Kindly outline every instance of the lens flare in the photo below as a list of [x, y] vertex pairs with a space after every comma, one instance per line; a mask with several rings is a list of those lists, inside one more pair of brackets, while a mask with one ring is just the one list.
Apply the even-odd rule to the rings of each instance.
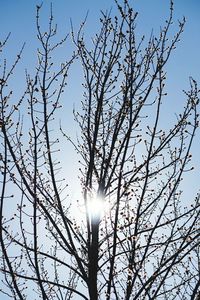
[[106, 202], [104, 198], [103, 197], [96, 195], [98, 196], [93, 196], [88, 199], [87, 208], [88, 213], [91, 219], [91, 220], [95, 221], [96, 220], [100, 220], [100, 219], [105, 212], [106, 212], [107, 208]]

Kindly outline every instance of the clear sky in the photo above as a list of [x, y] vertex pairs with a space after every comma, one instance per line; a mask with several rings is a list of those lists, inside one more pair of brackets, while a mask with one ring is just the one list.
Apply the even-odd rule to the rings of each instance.
[[[200, 68], [200, 41], [199, 37], [200, 23], [200, 1], [196, 0], [175, 0], [174, 5], [175, 9], [174, 20], [179, 19], [185, 16], [187, 21], [181, 42], [178, 48], [173, 54], [168, 66], [169, 72], [168, 80], [171, 87], [178, 92], [185, 88], [187, 89], [188, 77], [192, 75], [199, 82], [200, 76], [199, 72]], [[33, 0], [0, 0], [0, 39], [4, 38], [8, 32], [11, 32], [11, 36], [7, 54], [7, 58], [12, 59], [25, 41], [26, 43], [23, 60], [21, 64], [22, 71], [25, 67], [31, 68], [36, 58], [33, 50], [37, 45], [35, 22], [36, 3], [40, 5], [41, 1]], [[50, 4], [52, 1], [55, 20], [58, 24], [58, 29], [60, 33], [65, 33], [70, 31], [70, 17], [76, 29], [80, 23], [83, 20], [88, 10], [89, 14], [86, 29], [86, 36], [90, 37], [98, 27], [98, 19], [100, 9], [109, 9], [115, 6], [114, 0], [75, 0], [71, 1], [63, 0], [43, 0], [42, 23], [47, 25]], [[160, 25], [163, 25], [169, 13], [169, 0], [131, 0], [130, 3], [132, 3], [135, 10], [139, 12], [137, 31], [141, 34], [148, 36], [153, 28], [158, 33]], [[176, 28], [176, 21], [171, 29]], [[74, 86], [71, 86], [71, 93], [72, 93]]]
[[[187, 22], [180, 46], [173, 57], [176, 59], [176, 70], [178, 75], [176, 80], [181, 81], [184, 85], [187, 75], [193, 74], [195, 77], [199, 77], [200, 61], [199, 57], [200, 41], [199, 37], [200, 21], [200, 1], [196, 0], [174, 0], [175, 14], [174, 20], [186, 16]], [[5, 36], [7, 32], [12, 32], [11, 43], [12, 45], [12, 54], [14, 55], [19, 46], [26, 40], [28, 50], [35, 42], [35, 6], [42, 1], [33, 0], [0, 0], [0, 26], [1, 30], [0, 35], [1, 38]], [[71, 1], [63, 0], [43, 0], [43, 20], [45, 24], [48, 15], [50, 4], [52, 1], [55, 18], [59, 26], [59, 30], [63, 32], [69, 30], [69, 19], [72, 18], [73, 23], [78, 26], [89, 10], [87, 33], [88, 37], [92, 31], [93, 33], [98, 25], [99, 9], [109, 9], [115, 7], [114, 0], [75, 0]], [[159, 30], [159, 25], [164, 24], [164, 21], [168, 14], [169, 0], [131, 0], [130, 2], [139, 13], [138, 22], [138, 32], [149, 34], [152, 28]], [[27, 50], [27, 56], [29, 59], [34, 55]], [[181, 65], [181, 73], [179, 73], [179, 69]]]
[[[175, 98], [173, 104], [175, 113], [183, 103], [182, 94], [182, 90], [189, 88], [188, 76], [192, 76], [200, 83], [200, 40], [199, 36], [200, 28], [200, 0], [174, 0], [174, 24], [172, 29], [176, 30], [177, 26], [176, 20], [185, 16], [187, 20], [184, 33], [176, 51], [172, 55], [167, 68], [168, 74], [168, 93]], [[23, 59], [20, 66], [17, 71], [17, 77], [13, 87], [16, 91], [23, 88], [24, 71], [25, 67], [33, 71], [36, 54], [34, 51], [37, 47], [35, 20], [36, 5], [41, 3], [41, 1], [33, 0], [0, 0], [0, 40], [4, 39], [10, 31], [11, 35], [5, 56], [9, 61], [13, 61], [15, 56], [24, 42], [26, 42]], [[70, 17], [72, 20], [76, 29], [86, 15], [87, 11], [89, 11], [88, 19], [84, 34], [89, 38], [98, 29], [98, 18], [100, 15], [99, 11], [116, 7], [113, 0], [44, 0], [41, 16], [41, 21], [44, 26], [48, 24], [48, 18], [51, 1], [53, 4], [53, 9], [55, 20], [58, 24], [59, 36], [70, 31]], [[155, 32], [159, 31], [160, 25], [163, 25], [169, 14], [169, 0], [129, 0], [135, 10], [139, 12], [137, 26], [138, 34], [144, 34], [148, 37], [153, 27]], [[67, 89], [67, 98], [69, 99], [67, 113], [69, 124], [64, 124], [68, 131], [73, 131], [72, 122], [72, 107], [74, 103], [77, 105], [81, 94], [81, 79], [79, 83], [76, 79], [81, 77], [81, 70], [77, 68], [72, 71], [72, 78]], [[72, 171], [69, 175], [69, 181], [73, 176], [73, 166], [76, 159], [70, 150], [66, 159], [66, 163]], [[200, 134], [194, 145], [194, 155], [197, 172], [200, 171], [198, 156], [198, 151], [200, 147]], [[199, 177], [196, 176], [186, 182], [186, 186], [192, 188], [197, 187]], [[0, 295], [1, 300], [9, 299]], [[67, 54], [67, 46], [62, 52]]]
[[[182, 40], [170, 61], [169, 65], [169, 69], [172, 73], [170, 82], [177, 91], [187, 87], [188, 76], [192, 75], [195, 79], [200, 80], [200, 59], [199, 55], [200, 45], [199, 33], [200, 27], [200, 1], [196, 0], [174, 0], [174, 6], [175, 8], [174, 21], [185, 16], [187, 20]], [[14, 58], [14, 56], [24, 42], [26, 42], [26, 46], [22, 63], [22, 67], [29, 67], [35, 58], [33, 48], [37, 46], [35, 22], [35, 11], [36, 4], [40, 4], [42, 1], [32, 0], [0, 0], [0, 39], [4, 38], [9, 31], [11, 35], [7, 56], [9, 59]], [[88, 10], [89, 14], [86, 30], [86, 34], [88, 37], [94, 33], [98, 26], [99, 9], [109, 9], [115, 6], [114, 0], [75, 0], [71, 1], [63, 0], [43, 0], [42, 23], [47, 24], [50, 4], [52, 1], [55, 19], [58, 24], [58, 30], [62, 33], [70, 31], [70, 19], [71, 17], [75, 27], [78, 28], [79, 23], [83, 20]], [[140, 34], [146, 33], [147, 38], [153, 27], [155, 32], [158, 32], [159, 26], [163, 24], [169, 12], [169, 0], [131, 0], [130, 3], [132, 3], [135, 10], [139, 12], [137, 29]], [[174, 28], [177, 25], [175, 21]]]
[[[171, 30], [177, 30], [177, 20], [185, 16], [187, 21], [181, 41], [172, 55], [167, 67], [168, 75], [168, 94], [174, 98], [171, 101], [174, 108], [174, 112], [179, 110], [183, 102], [183, 98], [182, 89], [188, 89], [189, 85], [188, 77], [192, 76], [200, 83], [200, 55], [200, 41], [199, 37], [200, 25], [200, 0], [174, 0], [174, 24]], [[28, 71], [34, 69], [34, 63], [36, 60], [36, 53], [33, 52], [38, 46], [36, 36], [35, 15], [36, 9], [36, 5], [41, 3], [41, 1], [33, 0], [0, 0], [0, 39], [4, 38], [9, 31], [11, 35], [6, 54], [8, 61], [12, 61], [24, 42], [26, 42], [23, 58], [20, 64], [17, 75], [17, 80], [14, 84], [14, 90], [23, 89], [24, 69], [28, 67]], [[70, 31], [70, 17], [76, 29], [89, 11], [89, 15], [85, 29], [85, 34], [88, 38], [94, 34], [98, 27], [98, 18], [100, 14], [100, 9], [104, 10], [112, 8], [115, 9], [115, 5], [114, 0], [75, 0], [71, 1], [63, 0], [44, 0], [41, 15], [41, 21], [44, 26], [48, 25], [48, 18], [50, 7], [52, 1], [55, 20], [58, 24], [58, 36]], [[137, 31], [139, 35], [145, 34], [147, 39], [153, 27], [155, 33], [159, 31], [160, 26], [163, 25], [169, 14], [169, 0], [129, 0], [135, 10], [139, 12], [137, 24]], [[69, 127], [72, 123], [72, 107], [74, 103], [78, 105], [81, 94], [81, 71], [78, 67], [71, 71], [71, 80], [67, 90], [67, 104], [65, 100], [66, 110], [62, 112], [69, 117], [67, 126], [70, 133], [74, 129]], [[63, 57], [69, 53], [67, 47], [63, 49]], [[198, 140], [194, 150], [197, 153], [199, 146]], [[71, 157], [67, 163], [72, 163]]]
[[[174, 106], [174, 112], [179, 111], [183, 103], [183, 98], [182, 89], [188, 89], [189, 85], [188, 77], [192, 76], [200, 83], [200, 40], [199, 36], [200, 28], [200, 0], [174, 0], [174, 24], [171, 31], [178, 29], [176, 20], [185, 16], [187, 20], [182, 38], [177, 48], [172, 55], [167, 67], [168, 75], [168, 94], [173, 98], [170, 103]], [[18, 68], [13, 86], [15, 93], [23, 91], [24, 86], [24, 69], [26, 68], [30, 71], [34, 70], [36, 59], [36, 54], [34, 51], [38, 46], [36, 35], [35, 17], [36, 9], [36, 5], [41, 3], [41, 1], [33, 0], [0, 0], [0, 40], [4, 39], [10, 31], [11, 35], [5, 55], [10, 65], [23, 43], [26, 42], [23, 58]], [[75, 0], [71, 1], [63, 0], [44, 0], [41, 15], [41, 22], [44, 27], [48, 25], [48, 19], [50, 8], [50, 4], [52, 1], [55, 20], [58, 25], [58, 37], [62, 37], [65, 33], [70, 31], [70, 17], [72, 20], [75, 28], [78, 28], [79, 24], [85, 17], [87, 12], [89, 12], [87, 23], [85, 30], [85, 36], [89, 38], [93, 35], [98, 28], [98, 19], [100, 15], [100, 9], [105, 10], [110, 8], [115, 9], [115, 4], [114, 0]], [[135, 10], [139, 12], [137, 24], [137, 31], [139, 35], [145, 34], [147, 39], [153, 27], [155, 33], [159, 31], [160, 26], [164, 25], [165, 21], [169, 14], [169, 0], [129, 0]], [[73, 127], [72, 107], [74, 104], [78, 107], [81, 94], [81, 70], [76, 66], [71, 72], [70, 81], [66, 93], [66, 98], [64, 99], [65, 109], [63, 112], [64, 119], [67, 120], [65, 126], [69, 132], [73, 132], [74, 126]], [[68, 151], [68, 159], [66, 163], [72, 166], [74, 165], [72, 152]], [[193, 149], [197, 156], [200, 143], [198, 138]], [[64, 58], [68, 53], [67, 46], [61, 51]]]

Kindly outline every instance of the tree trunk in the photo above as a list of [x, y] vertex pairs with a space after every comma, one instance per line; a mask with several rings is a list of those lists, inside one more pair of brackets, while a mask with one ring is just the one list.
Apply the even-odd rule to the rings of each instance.
[[98, 262], [98, 250], [99, 230], [99, 220], [95, 220], [97, 219], [93, 220], [92, 221], [91, 228], [92, 238], [90, 247], [89, 252], [89, 265], [88, 269], [89, 277], [89, 283], [88, 281], [89, 286], [89, 290], [90, 300], [97, 300], [98, 298], [97, 286], [97, 282]]

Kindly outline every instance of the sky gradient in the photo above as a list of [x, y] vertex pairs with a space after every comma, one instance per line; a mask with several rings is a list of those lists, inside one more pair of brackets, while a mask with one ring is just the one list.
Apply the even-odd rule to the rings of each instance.
[[[171, 38], [178, 28], [178, 24], [177, 20], [185, 16], [186, 20], [185, 30], [177, 47], [171, 56], [166, 68], [168, 76], [167, 79], [167, 91], [168, 93], [166, 109], [166, 120], [162, 121], [168, 121], [167, 115], [179, 113], [184, 103], [184, 97], [182, 91], [189, 89], [189, 76], [193, 76], [196, 81], [200, 83], [200, 39], [198, 38], [200, 27], [200, 2], [197, 0], [174, 0], [174, 23], [171, 28]], [[24, 42], [26, 43], [21, 62], [19, 64], [13, 77], [12, 87], [16, 96], [22, 95], [25, 85], [25, 68], [31, 73], [34, 71], [37, 60], [36, 50], [38, 46], [36, 27], [36, 5], [40, 5], [41, 1], [13, 0], [0, 0], [0, 40], [3, 40], [10, 31], [11, 35], [3, 57], [7, 58], [8, 65], [11, 65]], [[116, 9], [115, 0], [103, 0], [99, 1], [87, 0], [83, 1], [79, 0], [70, 1], [62, 0], [44, 0], [41, 12], [41, 26], [44, 30], [48, 23], [51, 2], [53, 6], [54, 21], [58, 24], [58, 40], [66, 34], [70, 32], [70, 18], [76, 31], [80, 24], [84, 19], [88, 11], [87, 22], [85, 28], [85, 37], [89, 40], [97, 31], [99, 27], [99, 22], [100, 10], [112, 9], [113, 13]], [[129, 0], [135, 10], [138, 11], [137, 26], [136, 30], [138, 37], [145, 35], [147, 42], [153, 28], [154, 35], [159, 34], [160, 26], [164, 26], [165, 21], [169, 15], [170, 0]], [[64, 120], [64, 125], [68, 133], [76, 134], [76, 128], [73, 122], [73, 117], [72, 110], [74, 105], [78, 109], [82, 94], [81, 86], [82, 80], [82, 72], [78, 63], [72, 69], [69, 78], [69, 83], [63, 98], [64, 107], [61, 113], [60, 118]], [[77, 164], [77, 158], [72, 148], [68, 145], [68, 152], [65, 163], [71, 170], [69, 177], [69, 183], [76, 176]], [[194, 144], [193, 150], [194, 154], [194, 163], [198, 173], [200, 169], [198, 157], [198, 153], [200, 142], [198, 137]], [[70, 41], [67, 45], [62, 47], [60, 55], [64, 58], [71, 54]], [[189, 187], [197, 186], [197, 180], [190, 181], [188, 174]]]
[[[189, 76], [193, 76], [196, 81], [200, 83], [200, 41], [199, 37], [200, 25], [200, 0], [174, 0], [174, 23], [172, 27], [172, 35], [178, 27], [176, 20], [186, 16], [186, 21], [185, 30], [177, 49], [174, 51], [167, 67], [168, 78], [167, 81], [167, 90], [170, 103], [170, 111], [178, 112], [184, 104], [184, 99], [182, 89], [189, 89]], [[4, 56], [6, 58], [11, 65], [24, 42], [26, 43], [22, 59], [19, 66], [17, 67], [15, 80], [12, 84], [16, 94], [20, 94], [25, 86], [25, 74], [24, 69], [27, 68], [29, 72], [34, 72], [35, 64], [37, 60], [35, 50], [38, 46], [36, 35], [35, 16], [36, 11], [35, 7], [41, 3], [40, 1], [30, 0], [0, 0], [0, 41], [4, 39], [10, 31], [11, 34]], [[44, 0], [41, 15], [41, 26], [48, 26], [48, 19], [50, 8], [50, 3], [52, 2], [55, 21], [58, 25], [58, 38], [70, 31], [70, 17], [76, 30], [89, 11], [85, 30], [85, 36], [89, 39], [98, 29], [99, 24], [98, 19], [100, 15], [100, 10], [112, 9], [115, 10], [115, 4], [114, 0], [75, 0], [71, 1], [63, 0]], [[148, 39], [153, 27], [155, 34], [159, 32], [160, 28], [165, 22], [169, 14], [169, 0], [129, 0], [133, 7], [139, 13], [137, 21], [137, 31], [138, 35], [145, 35]], [[65, 110], [61, 113], [61, 119], [67, 120], [64, 125], [68, 132], [75, 134], [76, 129], [73, 123], [72, 109], [74, 105], [79, 106], [81, 94], [81, 71], [77, 65], [72, 69], [69, 84], [67, 88], [65, 96], [67, 100], [64, 106]], [[200, 135], [199, 133], [193, 146], [194, 158], [194, 164], [196, 168], [192, 175], [186, 174], [185, 189], [186, 187], [186, 196], [193, 195], [197, 192], [198, 186], [200, 167], [198, 156], [200, 145]], [[65, 176], [72, 186], [77, 172], [77, 158], [71, 146], [68, 147], [65, 163], [71, 171]], [[62, 51], [61, 56], [68, 55], [67, 45]], [[0, 295], [0, 300], [9, 300], [6, 296]], [[73, 191], [74, 195], [75, 198], [77, 194]]]

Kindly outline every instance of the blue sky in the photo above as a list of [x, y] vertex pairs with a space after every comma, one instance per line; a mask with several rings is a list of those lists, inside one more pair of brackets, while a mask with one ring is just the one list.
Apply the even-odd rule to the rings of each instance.
[[[188, 75], [193, 75], [197, 80], [199, 79], [200, 61], [199, 57], [200, 43], [199, 35], [200, 23], [200, 2], [197, 0], [175, 0], [174, 7], [175, 7], [174, 20], [185, 16], [187, 20], [182, 40], [171, 61], [171, 66], [173, 74], [177, 74], [176, 79], [177, 89], [186, 84]], [[26, 42], [24, 62], [24, 66], [30, 65], [31, 60], [34, 56], [31, 50], [36, 41], [35, 35], [36, 31], [35, 24], [35, 5], [42, 2], [33, 0], [0, 0], [0, 40], [9, 32], [12, 32], [8, 56], [13, 57], [23, 43]], [[42, 23], [46, 23], [48, 16], [50, 3], [52, 2], [56, 23], [57, 21], [59, 31], [63, 33], [69, 31], [69, 19], [72, 18], [75, 28], [82, 21], [88, 10], [89, 14], [86, 30], [88, 36], [93, 33], [98, 26], [99, 9], [108, 9], [115, 7], [114, 0], [99, 0], [95, 1], [89, 0], [75, 0], [71, 1], [61, 0], [43, 0]], [[155, 32], [159, 30], [159, 26], [163, 24], [169, 12], [169, 0], [131, 0], [136, 11], [139, 12], [137, 29], [139, 33], [148, 35], [153, 27]], [[174, 27], [177, 25], [175, 21]]]
[[[200, 1], [196, 0], [175, 0], [174, 7], [175, 7], [174, 18], [175, 21], [185, 16], [187, 21], [183, 35], [178, 47], [172, 56], [168, 66], [169, 71], [172, 75], [169, 74], [169, 84], [178, 92], [187, 87], [188, 81], [188, 76], [194, 76], [195, 80], [200, 80], [200, 57], [199, 59], [200, 45], [199, 33], [200, 27]], [[36, 59], [33, 48], [38, 46], [36, 37], [35, 16], [35, 11], [36, 4], [40, 4], [42, 1], [30, 0], [0, 0], [0, 39], [4, 38], [8, 32], [12, 32], [7, 52], [7, 58], [12, 59], [25, 41], [26, 43], [23, 60], [21, 63], [21, 70], [26, 67], [31, 67]], [[82, 20], [83, 20], [88, 10], [89, 13], [86, 29], [86, 36], [90, 37], [98, 27], [99, 9], [106, 9], [115, 8], [114, 0], [99, 0], [95, 1], [89, 0], [75, 0], [71, 1], [61, 0], [44, 0], [42, 12], [42, 24], [47, 25], [50, 4], [52, 1], [55, 19], [58, 24], [58, 30], [61, 36], [70, 30], [70, 17], [76, 29]], [[135, 10], [139, 12], [137, 30], [141, 34], [146, 34], [147, 38], [153, 27], [155, 32], [158, 32], [160, 25], [163, 25], [169, 13], [169, 0], [131, 0], [130, 3], [132, 3]], [[176, 21], [171, 29], [176, 29]]]
[[[177, 20], [185, 16], [187, 20], [182, 38], [177, 48], [172, 55], [167, 66], [167, 70], [168, 74], [167, 83], [168, 100], [170, 104], [166, 106], [166, 113], [170, 114], [172, 113], [179, 112], [184, 104], [184, 99], [182, 89], [189, 89], [189, 76], [193, 76], [200, 83], [200, 40], [199, 36], [200, 26], [200, 0], [174, 0], [174, 23], [172, 26], [172, 33], [177, 30]], [[30, 72], [34, 70], [36, 60], [36, 52], [34, 51], [38, 46], [36, 35], [35, 17], [36, 9], [36, 5], [41, 3], [41, 1], [33, 0], [0, 0], [0, 40], [4, 39], [10, 31], [11, 35], [5, 54], [9, 65], [14, 61], [15, 56], [20, 49], [23, 43], [26, 42], [26, 46], [23, 54], [23, 58], [16, 71], [16, 76], [14, 77], [13, 88], [16, 94], [23, 92], [26, 67]], [[85, 35], [88, 39], [97, 31], [99, 23], [98, 19], [100, 15], [100, 10], [112, 9], [116, 8], [114, 0], [75, 0], [71, 1], [63, 0], [44, 0], [41, 15], [41, 23], [43, 27], [48, 26], [48, 19], [50, 8], [50, 2], [53, 6], [54, 18], [58, 25], [58, 39], [66, 33], [70, 31], [70, 18], [72, 19], [75, 29], [78, 29], [80, 23], [85, 17], [88, 11], [89, 13], [85, 30]], [[139, 12], [137, 22], [137, 32], [139, 36], [145, 34], [147, 41], [153, 27], [155, 33], [159, 32], [160, 26], [164, 25], [165, 21], [169, 14], [170, 0], [129, 0], [135, 10]], [[78, 108], [82, 94], [81, 87], [81, 69], [77, 67], [71, 70], [71, 74], [64, 101], [63, 117], [67, 131], [75, 133], [76, 130], [73, 121], [72, 110], [74, 103]], [[198, 135], [193, 148], [194, 154], [194, 162], [198, 173], [200, 168], [198, 157], [198, 153], [200, 146], [200, 139]], [[66, 164], [75, 172], [74, 165], [76, 165], [77, 158], [72, 148], [68, 152]], [[62, 56], [65, 57], [69, 52], [67, 46], [62, 49]], [[197, 180], [190, 181], [188, 178], [189, 186], [193, 187], [197, 186]], [[69, 182], [76, 175], [69, 174]]]
[[[177, 20], [185, 16], [187, 21], [181, 41], [172, 56], [167, 67], [168, 75], [168, 87], [169, 97], [173, 95], [173, 108], [175, 113], [183, 104], [182, 89], [187, 89], [189, 86], [188, 76], [193, 76], [200, 84], [200, 40], [199, 36], [200, 28], [200, 0], [174, 0], [174, 24], [171, 30], [176, 30]], [[13, 87], [17, 91], [23, 88], [24, 71], [25, 67], [31, 70], [33, 69], [36, 58], [34, 51], [37, 47], [35, 20], [35, 7], [42, 1], [30, 0], [0, 0], [0, 40], [4, 39], [10, 31], [11, 35], [6, 54], [8, 61], [13, 61], [15, 56], [24, 42], [26, 42], [23, 59], [17, 70], [17, 79]], [[70, 31], [70, 17], [76, 29], [89, 10], [88, 20], [85, 30], [88, 39], [97, 30], [98, 26], [99, 9], [105, 10], [115, 6], [114, 0], [51, 0], [44, 0], [43, 7], [41, 14], [41, 21], [44, 26], [48, 24], [48, 19], [50, 4], [52, 1], [55, 20], [58, 24], [59, 36]], [[159, 31], [160, 25], [163, 25], [169, 13], [169, 0], [130, 0], [135, 10], [139, 12], [137, 26], [138, 33], [147, 35], [147, 39], [153, 27], [155, 32]], [[67, 94], [70, 101], [66, 106], [68, 115], [70, 122], [65, 126], [69, 132], [74, 128], [71, 127], [72, 115], [72, 107], [75, 102], [77, 106], [81, 93], [81, 82], [77, 83], [73, 78], [67, 89]], [[199, 134], [193, 147], [194, 155], [194, 162], [196, 165], [196, 172], [200, 171], [198, 156], [200, 145]], [[72, 170], [69, 175], [69, 180], [76, 171], [72, 168], [76, 159], [71, 148], [66, 159], [67, 164]], [[186, 186], [193, 190], [198, 186], [198, 178], [194, 174], [191, 181], [187, 174]], [[81, 78], [81, 73], [76, 75], [77, 69], [71, 73], [74, 79]], [[9, 298], [0, 296], [0, 299], [5, 300]], [[67, 47], [62, 54], [67, 54]]]
[[[24, 41], [27, 41], [27, 46], [34, 42], [35, 26], [35, 6], [42, 1], [26, 0], [0, 0], [0, 22], [1, 30], [0, 37], [2, 38], [7, 32], [12, 31], [12, 36], [11, 40], [14, 55], [17, 46]], [[179, 50], [179, 55], [175, 55], [178, 62], [181, 61], [182, 67], [190, 72], [197, 74], [200, 64], [198, 57], [200, 42], [198, 38], [200, 23], [200, 2], [197, 0], [175, 0], [175, 19], [180, 18], [184, 15], [187, 19], [187, 22], [185, 30]], [[55, 19], [58, 23], [60, 31], [69, 30], [69, 20], [71, 17], [75, 25], [79, 24], [89, 10], [87, 33], [89, 35], [91, 31], [94, 31], [98, 23], [97, 19], [99, 15], [99, 10], [114, 7], [115, 7], [114, 0], [99, 0], [95, 1], [89, 0], [73, 0], [75, 1], [57, 0], [50, 1], [48, 0], [43, 0], [43, 20], [45, 23], [49, 10], [50, 2], [52, 2], [54, 11]], [[132, 0], [133, 6], [135, 9], [139, 11], [138, 24], [138, 31], [148, 34], [151, 30], [151, 28], [159, 29], [159, 26], [164, 23], [164, 21], [168, 14], [169, 0]]]
[[[199, 37], [200, 25], [200, 0], [174, 0], [174, 23], [172, 27], [172, 33], [176, 31], [177, 27], [177, 20], [185, 16], [187, 20], [182, 38], [171, 58], [167, 67], [168, 76], [167, 83], [170, 105], [167, 107], [175, 112], [179, 111], [184, 102], [182, 90], [189, 88], [189, 76], [193, 76], [200, 83], [200, 41]], [[10, 64], [14, 61], [15, 56], [24, 42], [26, 42], [23, 58], [18, 68], [13, 86], [15, 93], [22, 92], [24, 86], [25, 68], [29, 71], [34, 70], [36, 59], [36, 54], [34, 51], [38, 46], [36, 36], [35, 15], [36, 9], [36, 5], [41, 3], [41, 1], [31, 0], [0, 0], [0, 40], [4, 39], [10, 31], [11, 35], [5, 54]], [[55, 20], [58, 24], [58, 37], [62, 37], [65, 33], [70, 31], [70, 17], [72, 20], [76, 29], [89, 11], [88, 19], [85, 29], [85, 35], [89, 38], [93, 35], [98, 28], [98, 18], [100, 15], [100, 9], [115, 9], [115, 5], [114, 0], [75, 0], [71, 1], [63, 0], [44, 0], [41, 15], [41, 22], [44, 27], [48, 25], [48, 19], [50, 8], [50, 4], [52, 1]], [[129, 0], [135, 10], [139, 12], [137, 23], [137, 31], [139, 35], [145, 34], [147, 39], [153, 27], [155, 33], [159, 32], [160, 26], [164, 25], [165, 21], [169, 14], [170, 1], [166, 0]], [[66, 92], [68, 100], [63, 111], [64, 116], [68, 115], [66, 127], [69, 132], [73, 132], [74, 129], [72, 113], [72, 109], [74, 102], [78, 107], [81, 94], [81, 71], [78, 67], [72, 70], [69, 85]], [[198, 171], [200, 170], [198, 158], [199, 142], [199, 136], [193, 147], [194, 153], [196, 158], [194, 162]], [[68, 153], [67, 164], [71, 164], [71, 169], [77, 159], [70, 150]], [[68, 54], [67, 45], [62, 52], [63, 58]], [[197, 185], [196, 179], [189, 184]], [[69, 181], [73, 177], [70, 173]]]

